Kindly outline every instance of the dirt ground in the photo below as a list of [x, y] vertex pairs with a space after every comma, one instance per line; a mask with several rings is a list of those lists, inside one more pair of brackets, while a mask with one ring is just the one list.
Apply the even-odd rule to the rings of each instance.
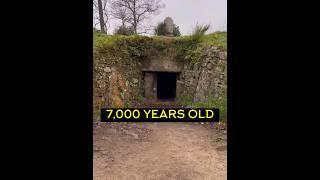
[[163, 123], [115, 124], [112, 125], [102, 124], [94, 126], [94, 149], [93, 172], [94, 180], [227, 180], [227, 140], [226, 131], [212, 128], [208, 125], [203, 125], [191, 123], [172, 123]]

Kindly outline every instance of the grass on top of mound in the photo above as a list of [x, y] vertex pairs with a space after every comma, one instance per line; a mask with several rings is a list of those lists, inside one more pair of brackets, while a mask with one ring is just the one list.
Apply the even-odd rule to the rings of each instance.
[[222, 50], [226, 51], [227, 45], [227, 32], [217, 32], [205, 35], [195, 35], [175, 37], [155, 36], [149, 36], [133, 35], [129, 36], [119, 35], [108, 35], [97, 32], [93, 32], [93, 50], [94, 54], [102, 56], [109, 56], [112, 54], [115, 56], [124, 56], [124, 59], [135, 59], [139, 60], [145, 57], [151, 56], [158, 53], [167, 56], [170, 49], [174, 49], [177, 59], [182, 59], [195, 63], [199, 62], [204, 48], [208, 46], [215, 46]]
[[225, 50], [227, 49], [227, 32], [215, 32], [217, 33], [213, 33], [203, 36], [202, 43], [206, 44], [220, 47]]
[[227, 33], [225, 32], [217, 32], [205, 35], [200, 37], [188, 36], [173, 37], [157, 36], [148, 36], [134, 35], [130, 36], [116, 35], [108, 35], [101, 33], [97, 32], [93, 32], [93, 48], [95, 49], [99, 47], [111, 46], [113, 45], [118, 41], [122, 41], [124, 40], [128, 42], [132, 41], [133, 42], [145, 42], [147, 41], [152, 42], [155, 44], [162, 45], [175, 44], [177, 45], [186, 43], [202, 45], [211, 45], [219, 47], [223, 49], [227, 49]]

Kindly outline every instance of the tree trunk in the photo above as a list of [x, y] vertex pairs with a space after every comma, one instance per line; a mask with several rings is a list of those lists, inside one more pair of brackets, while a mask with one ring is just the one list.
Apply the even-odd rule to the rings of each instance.
[[103, 13], [102, 0], [98, 0], [98, 4], [99, 14], [100, 28], [102, 33], [106, 33], [105, 30], [104, 20]]
[[134, 0], [133, 3], [133, 13], [134, 23], [133, 27], [134, 29], [134, 33], [137, 34], [137, 26], [136, 11], [136, 1]]
[[135, 21], [134, 24], [134, 33], [137, 34], [137, 25]]

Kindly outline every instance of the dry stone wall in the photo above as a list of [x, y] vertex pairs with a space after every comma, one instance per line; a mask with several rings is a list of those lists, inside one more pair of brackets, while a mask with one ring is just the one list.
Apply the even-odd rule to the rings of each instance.
[[106, 107], [124, 107], [133, 99], [139, 97], [140, 91], [143, 86], [142, 81], [142, 72], [141, 74], [142, 65], [139, 61], [130, 59], [129, 57], [122, 57], [121, 55], [117, 54], [113, 56], [107, 53], [105, 54], [101, 53], [94, 53], [93, 81], [93, 104], [94, 112], [95, 116], [99, 114], [100, 109]]
[[[115, 54], [108, 52], [94, 52], [94, 60], [93, 91], [94, 109], [95, 115], [99, 115], [100, 108], [107, 107], [124, 107], [134, 100], [138, 100], [144, 96], [144, 79], [143, 74], [144, 62], [149, 60], [156, 59], [155, 57], [151, 58], [146, 57], [143, 59], [135, 59], [125, 55]], [[193, 101], [202, 101], [211, 96], [214, 97], [219, 97], [223, 92], [223, 88], [226, 87], [227, 79], [227, 52], [214, 46], [208, 46], [202, 49], [202, 53], [199, 61], [195, 63], [190, 62], [187, 59], [177, 60], [174, 53], [166, 54], [162, 54], [160, 58], [179, 62], [181, 67], [181, 62], [183, 62], [180, 75], [177, 81], [177, 86], [179, 86], [177, 94], [180, 96], [192, 96]]]
[[218, 97], [222, 92], [227, 83], [227, 53], [218, 49], [217, 47], [211, 46], [203, 50], [203, 54], [200, 61], [194, 64], [185, 64], [185, 70], [183, 73], [181, 81], [185, 83], [185, 91], [182, 93], [186, 96], [190, 94], [193, 95], [193, 101], [202, 101], [210, 96], [214, 97]]

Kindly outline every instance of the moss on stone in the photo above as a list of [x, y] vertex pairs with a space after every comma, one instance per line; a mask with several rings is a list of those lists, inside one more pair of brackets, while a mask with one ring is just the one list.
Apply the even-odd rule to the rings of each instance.
[[[223, 32], [210, 34], [199, 37], [190, 36], [172, 37], [152, 36], [152, 37], [133, 35], [134, 36], [108, 35], [94, 32], [93, 37], [93, 63], [94, 106], [95, 114], [98, 116], [99, 108], [115, 104], [119, 104], [127, 107], [131, 106], [131, 100], [136, 99], [140, 100], [143, 99], [143, 76], [141, 72], [143, 61], [151, 59], [166, 59], [183, 61], [185, 65], [183, 75], [188, 76], [180, 80], [186, 82], [192, 80], [189, 88], [185, 83], [184, 88], [185, 93], [181, 94], [182, 97], [188, 94], [194, 95], [196, 90], [199, 72], [202, 72], [203, 70], [215, 72], [217, 76], [213, 78], [218, 81], [211, 84], [216, 84], [226, 77], [220, 78], [220, 75], [224, 74], [223, 70], [217, 70], [217, 68], [225, 69], [225, 57], [220, 58], [220, 53], [224, 54], [226, 50], [227, 33]], [[193, 102], [193, 96], [183, 98], [179, 100], [186, 105], [190, 104], [193, 106], [216, 106], [223, 111], [222, 114], [226, 114], [226, 99], [209, 98], [207, 102]], [[116, 80], [112, 81], [116, 75], [121, 77], [123, 81]], [[118, 99], [112, 98], [110, 94], [111, 90], [116, 91], [112, 94]], [[214, 87], [219, 92], [221, 87]], [[213, 87], [209, 82], [207, 86]], [[222, 86], [227, 83], [221, 82]], [[211, 64], [210, 69], [207, 64]], [[138, 83], [133, 82], [137, 79]], [[114, 82], [113, 86], [110, 82]], [[205, 94], [210, 93], [205, 91]]]

